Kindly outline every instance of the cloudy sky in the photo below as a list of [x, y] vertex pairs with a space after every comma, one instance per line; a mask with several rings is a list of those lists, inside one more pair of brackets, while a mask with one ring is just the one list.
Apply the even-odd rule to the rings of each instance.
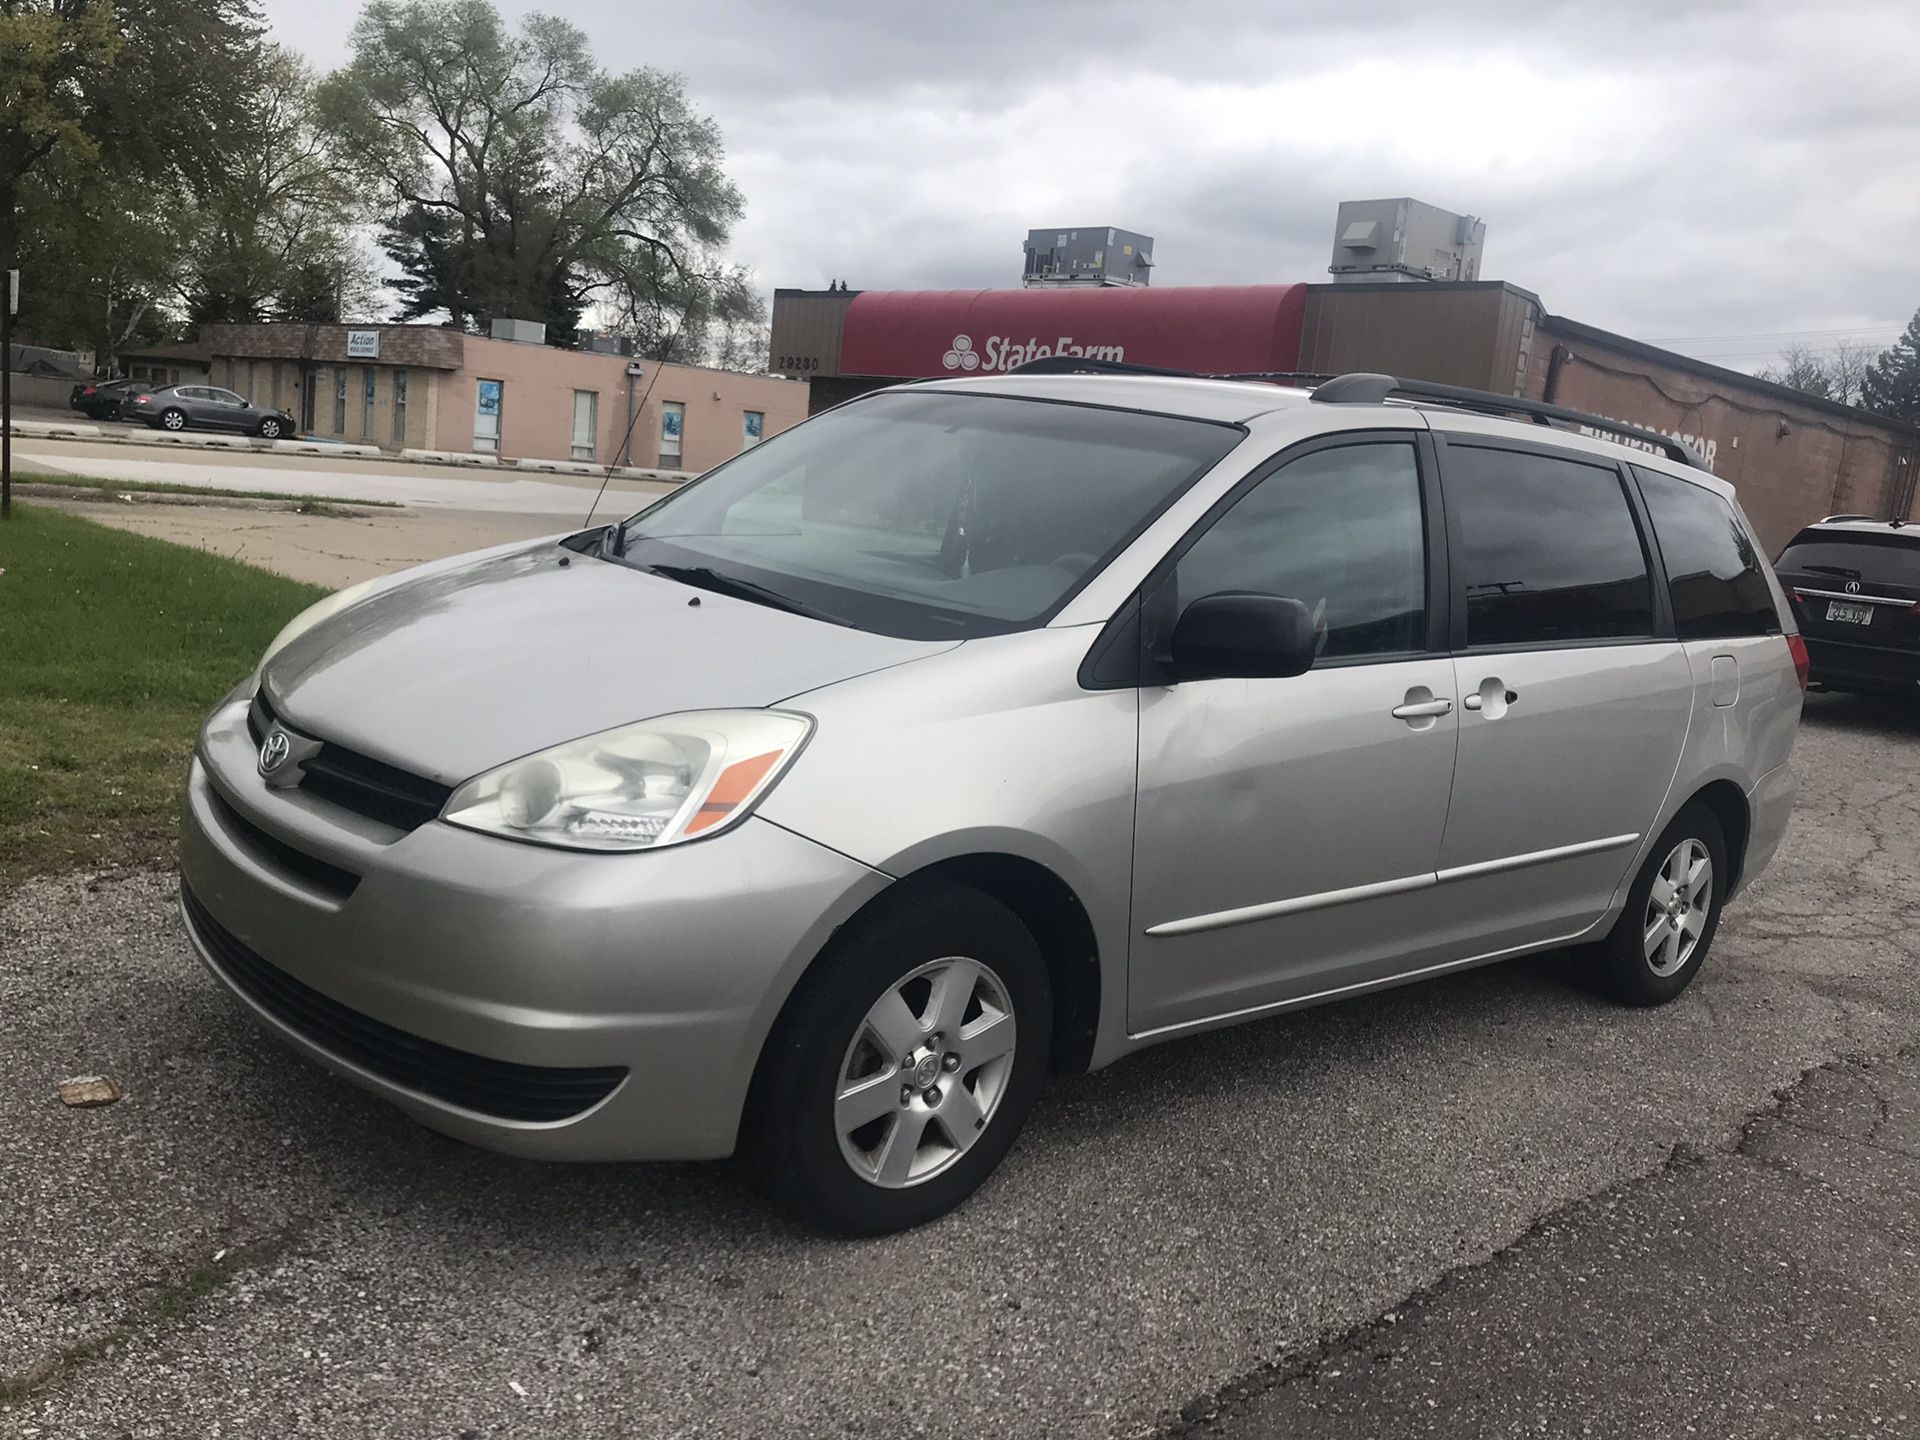
[[[1505, 0], [1339, 5], [1278, 0], [949, 0], [945, 3], [597, 0], [501, 1], [510, 16], [540, 7], [585, 29], [605, 66], [677, 69], [726, 134], [731, 170], [749, 205], [732, 249], [767, 288], [848, 279], [856, 288], [1016, 286], [1028, 227], [1117, 224], [1156, 236], [1155, 286], [1325, 279], [1338, 200], [1407, 194], [1486, 221], [1485, 275], [1536, 291], [1551, 311], [1750, 370], [1786, 343], [1889, 342], [1920, 305], [1920, 11], [1915, 1]], [[325, 68], [346, 58], [347, 0], [263, 0], [276, 34]]]

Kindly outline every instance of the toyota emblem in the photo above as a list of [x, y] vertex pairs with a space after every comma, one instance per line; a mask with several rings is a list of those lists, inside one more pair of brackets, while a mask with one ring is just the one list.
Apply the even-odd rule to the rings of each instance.
[[284, 730], [276, 728], [269, 733], [261, 746], [258, 763], [260, 772], [264, 775], [271, 776], [287, 761], [291, 753], [291, 739]]
[[1859, 581], [1855, 580], [1846, 581], [1845, 588], [1846, 592], [1850, 594], [1857, 594], [1861, 592], [1861, 585]]

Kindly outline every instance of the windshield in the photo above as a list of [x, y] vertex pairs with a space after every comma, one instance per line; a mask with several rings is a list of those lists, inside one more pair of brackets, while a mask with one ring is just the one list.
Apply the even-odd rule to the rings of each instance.
[[1239, 442], [1239, 427], [1135, 412], [975, 394], [905, 390], [879, 395], [825, 414], [752, 450], [626, 522], [617, 548], [626, 563], [671, 574], [698, 568], [713, 589], [716, 578], [755, 586], [800, 608], [862, 628], [910, 638], [947, 638], [1000, 633], [1040, 624], [1183, 489]]

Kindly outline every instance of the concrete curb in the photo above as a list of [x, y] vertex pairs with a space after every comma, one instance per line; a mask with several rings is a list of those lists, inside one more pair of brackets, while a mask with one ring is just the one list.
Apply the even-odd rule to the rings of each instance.
[[491, 454], [467, 454], [428, 449], [404, 448], [398, 452], [399, 458], [408, 462], [448, 465], [464, 465], [484, 467], [498, 466], [498, 456]]
[[24, 497], [120, 507], [154, 506], [229, 509], [293, 513], [308, 513], [309, 506], [322, 505], [326, 514], [338, 518], [362, 518], [411, 516], [418, 513], [405, 506], [379, 505], [345, 499], [324, 500], [311, 497], [222, 496], [175, 492], [142, 491], [136, 483], [121, 491], [63, 485], [56, 479], [33, 474], [26, 478], [15, 477], [13, 490]]
[[98, 425], [85, 423], [49, 422], [14, 420], [9, 425], [10, 432], [17, 438], [84, 438], [89, 440], [103, 438], [103, 432]]
[[156, 431], [144, 443], [153, 443], [190, 448], [209, 448], [229, 450], [249, 450], [261, 448], [260, 443], [238, 436], [204, 434], [189, 436], [178, 432]]
[[275, 452], [309, 455], [340, 456], [356, 456], [366, 458], [385, 458], [385, 453], [377, 446], [363, 444], [295, 439], [278, 439], [265, 443]]
[[[16, 438], [81, 441], [89, 443], [137, 446], [161, 445], [182, 448], [286, 454], [390, 464], [430, 464], [455, 468], [498, 468], [504, 466], [529, 472], [597, 477], [606, 473], [603, 467], [581, 462], [530, 459], [504, 460], [498, 455], [413, 449], [386, 452], [376, 446], [354, 443], [291, 439], [271, 441], [201, 432], [122, 431], [93, 424], [14, 420], [9, 429]], [[615, 467], [610, 478], [680, 485], [696, 478], [695, 472]]]
[[529, 458], [521, 458], [513, 462], [516, 469], [548, 473], [598, 476], [604, 473], [603, 468], [590, 463]]

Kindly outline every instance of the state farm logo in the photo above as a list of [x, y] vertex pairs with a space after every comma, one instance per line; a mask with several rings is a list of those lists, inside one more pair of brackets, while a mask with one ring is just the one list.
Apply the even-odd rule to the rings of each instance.
[[948, 370], [962, 370], [971, 371], [979, 367], [980, 356], [974, 351], [971, 337], [965, 334], [955, 335], [950, 348], [943, 355], [942, 364]]
[[949, 371], [984, 371], [990, 373], [1006, 371], [1041, 357], [1061, 355], [1117, 362], [1125, 360], [1125, 346], [1080, 344], [1071, 336], [1059, 336], [1051, 344], [1035, 338], [1019, 340], [1009, 336], [989, 336], [982, 349], [976, 350], [973, 338], [966, 334], [957, 334], [942, 357], [942, 366]]

